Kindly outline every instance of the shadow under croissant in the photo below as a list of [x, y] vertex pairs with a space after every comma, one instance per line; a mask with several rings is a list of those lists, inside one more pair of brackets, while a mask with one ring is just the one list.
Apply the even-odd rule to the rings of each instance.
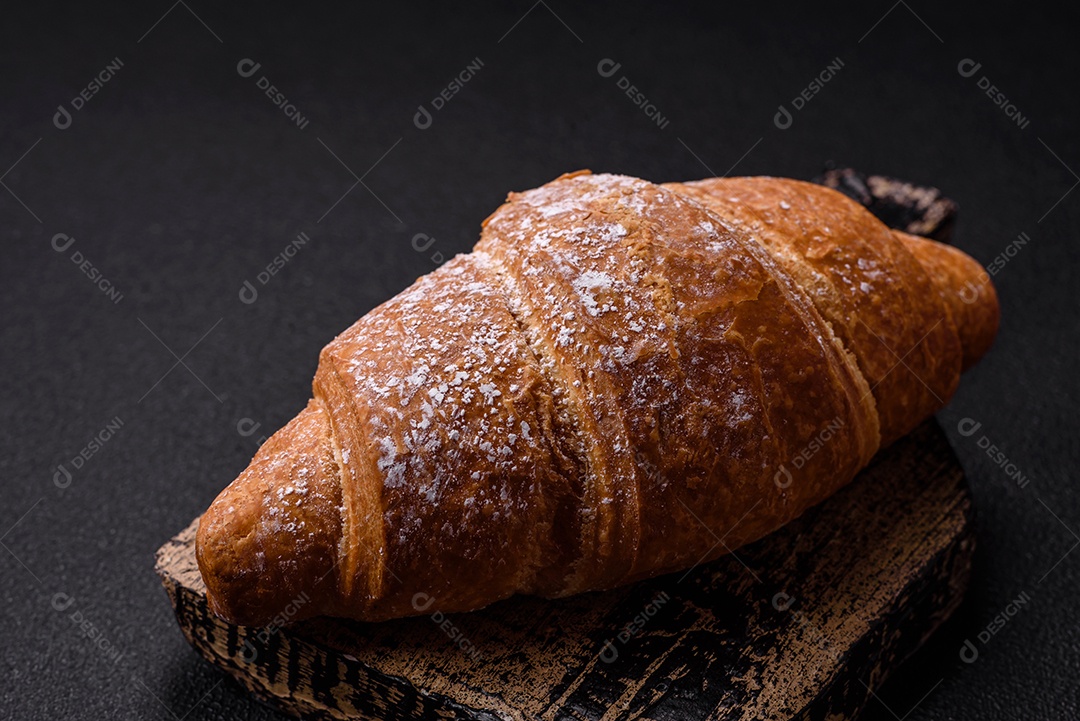
[[320, 618], [268, 630], [228, 625], [209, 612], [194, 554], [195, 523], [159, 550], [157, 567], [185, 635], [202, 656], [231, 675], [255, 695], [287, 713], [325, 718], [415, 719], [439, 714], [467, 718], [619, 718], [645, 714], [654, 718], [775, 718], [851, 716], [871, 702], [873, 690], [955, 610], [967, 585], [973, 548], [971, 496], [961, 469], [940, 427], [932, 419], [886, 450], [851, 485], [778, 532], [707, 565], [607, 592], [586, 594], [553, 602], [519, 596], [472, 613], [443, 616], [433, 601], [422, 616], [375, 624]]

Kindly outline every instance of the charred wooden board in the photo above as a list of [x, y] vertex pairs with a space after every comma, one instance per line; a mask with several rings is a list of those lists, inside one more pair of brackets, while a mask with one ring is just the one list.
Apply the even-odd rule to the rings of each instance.
[[501, 719], [729, 719], [850, 718], [857, 714], [890, 671], [912, 653], [959, 604], [968, 579], [973, 548], [971, 499], [961, 470], [940, 428], [932, 420], [881, 454], [852, 485], [776, 533], [711, 564], [616, 590], [554, 601], [518, 597], [477, 612], [444, 617], [434, 607], [424, 616], [373, 625], [321, 618], [273, 630], [232, 626], [209, 614], [193, 550], [197, 521], [158, 551], [157, 569], [174, 607], [180, 628], [198, 652], [256, 695], [288, 713], [322, 718], [405, 719], [436, 718]]
[[841, 192], [860, 203], [887, 225], [913, 234], [931, 238], [940, 242], [949, 242], [955, 222], [958, 206], [956, 202], [944, 196], [938, 188], [917, 185], [898, 179], [881, 175], [868, 175], [851, 168], [829, 168], [812, 181]]

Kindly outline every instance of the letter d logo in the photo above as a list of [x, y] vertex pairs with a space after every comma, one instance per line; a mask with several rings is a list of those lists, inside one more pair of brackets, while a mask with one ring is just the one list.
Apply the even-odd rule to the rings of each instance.
[[68, 110], [63, 105], [59, 105], [52, 121], [56, 127], [62, 131], [71, 126], [72, 118]]
[[250, 640], [246, 640], [241, 651], [240, 656], [241, 660], [245, 663], [251, 663], [257, 659], [258, 653], [256, 649], [252, 644]]
[[973, 76], [981, 67], [981, 63], [976, 63], [973, 59], [967, 58], [959, 61], [957, 68], [959, 74], [963, 77], [967, 78]]
[[56, 252], [65, 252], [76, 240], [64, 233], [59, 233], [54, 235], [51, 241], [51, 245]]
[[969, 437], [978, 431], [981, 427], [981, 422], [978, 422], [971, 418], [965, 418], [958, 422], [957, 430], [962, 436]]
[[72, 481], [72, 475], [63, 464], [60, 464], [54, 474], [53, 479], [54, 485], [60, 489], [64, 489], [70, 486]]
[[794, 603], [796, 599], [785, 592], [781, 591], [774, 595], [772, 602], [773, 607], [781, 611], [787, 611]]
[[600, 76], [606, 78], [610, 77], [614, 74], [621, 68], [621, 64], [609, 58], [604, 58], [597, 64], [597, 71]]
[[75, 599], [71, 595], [61, 592], [57, 592], [53, 597], [51, 603], [52, 607], [57, 611], [61, 612], [65, 611], [74, 603]]
[[417, 592], [412, 599], [412, 605], [415, 610], [422, 613], [427, 611], [434, 603], [435, 601], [434, 597], [427, 593], [423, 592]]
[[258, 294], [258, 290], [248, 281], [246, 279], [239, 292], [240, 301], [246, 304], [252, 304], [257, 300]]
[[964, 644], [959, 651], [959, 655], [962, 661], [969, 664], [974, 663], [977, 659], [979, 655], [978, 649], [976, 647], [970, 640], [965, 640]]
[[432, 122], [432, 117], [429, 111], [422, 105], [420, 105], [417, 112], [414, 116], [413, 122], [418, 129], [425, 130], [431, 126]]
[[780, 105], [777, 112], [774, 116], [773, 120], [776, 127], [782, 130], [788, 129], [792, 125], [793, 119], [791, 114], [784, 105]]
[[619, 654], [617, 649], [611, 641], [612, 640], [607, 640], [600, 654], [600, 659], [605, 663], [612, 663], [617, 660]]
[[979, 297], [979, 286], [977, 286], [971, 281], [967, 281], [964, 288], [958, 291], [958, 295], [965, 304], [973, 304]]
[[237, 63], [237, 71], [240, 76], [244, 78], [250, 77], [261, 68], [261, 64], [254, 61], [248, 58], [244, 58]]
[[787, 489], [793, 484], [793, 476], [783, 464], [774, 476], [774, 482], [777, 487], [781, 489]]
[[259, 423], [250, 418], [244, 417], [237, 422], [236, 427], [238, 434], [244, 437], [248, 437], [254, 434], [261, 427], [261, 423]]
[[413, 248], [418, 252], [423, 252], [430, 248], [436, 239], [424, 233], [418, 233], [413, 236], [411, 243]]

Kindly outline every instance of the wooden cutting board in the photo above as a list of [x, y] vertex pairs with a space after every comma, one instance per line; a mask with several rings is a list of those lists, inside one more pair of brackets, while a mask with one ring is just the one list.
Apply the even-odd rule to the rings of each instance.
[[887, 676], [955, 610], [967, 586], [973, 549], [971, 496], [958, 463], [936, 421], [930, 421], [880, 455], [849, 487], [774, 534], [713, 563], [618, 590], [555, 601], [518, 597], [470, 614], [430, 615], [378, 624], [316, 619], [277, 629], [244, 628], [225, 623], [209, 614], [194, 552], [195, 522], [159, 550], [156, 565], [184, 634], [199, 653], [259, 697], [287, 713], [317, 718], [404, 719], [436, 718], [501, 719], [732, 719], [849, 718], [856, 715]]

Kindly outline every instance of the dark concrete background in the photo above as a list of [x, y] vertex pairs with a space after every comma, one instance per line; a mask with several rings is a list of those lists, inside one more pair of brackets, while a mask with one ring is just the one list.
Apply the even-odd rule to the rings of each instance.
[[[469, 250], [482, 220], [506, 195], [582, 167], [666, 181], [727, 173], [813, 177], [828, 160], [939, 186], [962, 206], [954, 243], [988, 264], [1024, 232], [1031, 240], [995, 274], [1004, 312], [1000, 338], [939, 417], [970, 477], [977, 503], [979, 549], [970, 595], [961, 612], [881, 693], [868, 718], [1075, 718], [1080, 637], [1074, 600], [1080, 588], [1080, 502], [1073, 488], [1077, 463], [1077, 223], [1080, 218], [1078, 112], [1076, 10], [901, 2], [800, 6], [582, 8], [557, 0], [460, 10], [443, 7], [221, 9], [205, 2], [167, 0], [115, 10], [99, 6], [37, 12], [7, 10], [0, 34], [0, 217], [2, 306], [0, 408], [4, 421], [0, 459], [0, 630], [4, 639], [0, 715], [16, 718], [268, 718], [273, 716], [195, 656], [177, 629], [152, 567], [154, 549], [200, 512], [247, 463], [261, 434], [278, 428], [304, 405], [320, 347], [363, 313], [436, 266], [431, 257]], [[421, 131], [413, 115], [477, 57], [483, 67]], [[844, 66], [781, 131], [772, 118], [837, 57]], [[60, 130], [52, 117], [118, 57], [123, 66]], [[265, 74], [309, 122], [300, 130], [255, 85]], [[265, 286], [256, 275], [302, 231], [311, 239]], [[660, 129], [616, 86], [621, 75], [633, 82], [669, 122]], [[977, 87], [985, 75], [1029, 121], [1022, 128]], [[115, 418], [121, 428], [78, 470], [71, 461]], [[115, 303], [70, 259], [76, 250], [123, 296]], [[984, 645], [977, 636], [1024, 593], [1029, 600]], [[979, 444], [993, 443], [1029, 482], [1022, 489]], [[237, 297], [245, 279], [259, 288], [252, 305]], [[244, 57], [262, 64], [250, 79], [236, 72]], [[958, 656], [966, 638], [979, 648], [974, 664]], [[622, 64], [610, 79], [596, 71], [605, 57]], [[411, 246], [418, 232], [436, 239], [423, 254]], [[982, 64], [971, 78], [957, 72], [965, 57]], [[262, 425], [253, 437], [237, 433], [244, 417]], [[982, 425], [971, 437], [956, 430], [966, 417]], [[61, 232], [76, 241], [61, 253], [51, 246]]]

